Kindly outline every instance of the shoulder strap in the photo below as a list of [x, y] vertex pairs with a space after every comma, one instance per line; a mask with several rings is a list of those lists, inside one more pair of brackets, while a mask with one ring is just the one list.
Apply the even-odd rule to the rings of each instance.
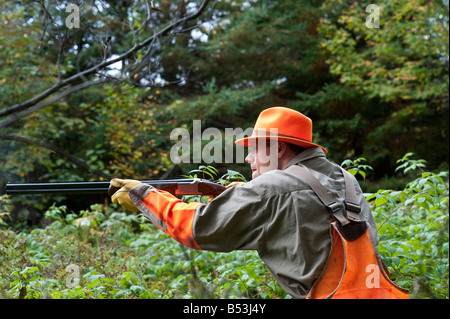
[[300, 179], [304, 182], [311, 187], [311, 188], [316, 194], [322, 202], [328, 209], [332, 216], [340, 222], [342, 226], [347, 225], [349, 222], [342, 212], [340, 204], [333, 200], [332, 199], [325, 188], [308, 170], [303, 167], [296, 165], [292, 165], [284, 171]]
[[356, 191], [353, 180], [353, 176], [342, 168], [341, 168], [344, 178], [346, 191], [344, 203], [345, 211], [345, 216], [341, 209], [341, 205], [332, 200], [324, 186], [305, 168], [297, 165], [293, 165], [288, 168], [285, 171], [301, 180], [311, 187], [311, 188], [327, 208], [335, 220], [339, 222], [336, 226], [337, 226], [341, 233], [347, 240], [352, 241], [358, 239], [366, 231], [368, 226], [366, 222], [361, 221], [360, 215], [361, 208], [359, 204], [357, 204]]
[[353, 175], [341, 167], [341, 170], [343, 174], [345, 182], [345, 194], [346, 198], [344, 202], [346, 211], [347, 218], [355, 222], [361, 222], [360, 216], [361, 208], [359, 204], [357, 203], [356, 192]]

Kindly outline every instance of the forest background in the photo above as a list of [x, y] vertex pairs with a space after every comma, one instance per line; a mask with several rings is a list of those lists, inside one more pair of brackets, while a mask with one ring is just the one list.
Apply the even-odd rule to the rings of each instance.
[[[187, 175], [199, 164], [172, 164], [169, 154], [174, 142], [169, 137], [174, 128], [181, 127], [192, 131], [193, 120], [201, 120], [202, 128], [251, 128], [259, 113], [269, 106], [284, 106], [299, 110], [314, 120], [313, 141], [329, 149], [328, 158], [339, 164], [351, 158], [351, 165], [369, 164], [372, 169], [359, 176], [364, 191], [378, 200], [377, 208], [390, 201], [381, 199], [379, 189], [405, 192], [415, 180], [439, 188], [439, 229], [435, 229], [437, 238], [448, 237], [448, 180], [442, 173], [448, 172], [449, 138], [449, 110], [448, 1], [387, 1], [375, 3], [380, 9], [379, 28], [366, 21], [373, 12], [365, 10], [371, 2], [357, 1], [188, 1], [95, 0], [75, 1], [22, 1], [4, 0], [0, 6], [0, 188], [8, 182], [107, 180], [112, 177], [144, 179]], [[56, 228], [55, 220], [71, 227], [77, 224], [66, 216], [103, 214], [96, 226], [109, 215], [107, 198], [86, 198], [82, 201], [69, 197], [33, 196], [9, 198], [2, 196], [0, 220], [6, 230], [2, 235], [4, 257], [10, 245], [27, 245], [19, 239], [49, 224]], [[407, 284], [426, 297], [448, 297], [448, 245], [435, 243], [441, 257], [445, 258], [443, 284], [430, 288], [430, 280], [415, 275]], [[23, 286], [31, 290], [29, 273], [43, 272], [35, 258], [30, 258], [20, 270], [12, 268], [7, 276], [18, 275], [1, 288], [14, 297], [25, 296]], [[245, 164], [211, 163], [218, 171], [217, 176], [238, 171], [245, 178], [250, 178], [250, 170]], [[71, 3], [79, 10], [79, 26], [76, 19], [77, 10], [65, 11]], [[78, 235], [80, 241], [92, 240], [90, 233]], [[92, 213], [89, 207], [95, 203], [106, 204]], [[142, 296], [143, 292], [136, 288], [127, 292], [134, 296]], [[132, 271], [120, 273], [132, 283]], [[406, 168], [396, 170], [402, 157]], [[255, 296], [267, 297], [270, 293], [258, 291]], [[52, 297], [80, 297], [67, 293]], [[136, 242], [129, 237], [124, 245]], [[6, 239], [13, 235], [15, 244]], [[269, 296], [283, 296], [272, 291]], [[239, 291], [249, 291], [241, 285]], [[421, 189], [414, 194], [425, 194]]]

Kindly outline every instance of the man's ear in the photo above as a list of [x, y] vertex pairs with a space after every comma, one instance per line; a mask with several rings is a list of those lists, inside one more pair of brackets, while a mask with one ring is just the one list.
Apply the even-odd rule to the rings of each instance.
[[286, 143], [284, 142], [278, 142], [278, 158], [282, 158], [286, 152], [288, 147]]

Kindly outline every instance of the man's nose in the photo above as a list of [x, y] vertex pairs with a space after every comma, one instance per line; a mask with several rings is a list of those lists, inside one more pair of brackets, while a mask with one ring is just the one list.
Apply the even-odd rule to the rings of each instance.
[[247, 163], [249, 163], [253, 161], [253, 158], [252, 153], [250, 153], [246, 156], [245, 161]]

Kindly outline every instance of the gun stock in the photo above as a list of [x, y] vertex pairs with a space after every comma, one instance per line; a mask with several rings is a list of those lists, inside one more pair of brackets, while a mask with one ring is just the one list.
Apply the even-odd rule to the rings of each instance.
[[[108, 194], [111, 196], [119, 189], [110, 185], [109, 181], [96, 181], [92, 182], [68, 182], [46, 183], [7, 183], [6, 188], [6, 194], [22, 195], [29, 194], [63, 194], [67, 195], [74, 194]], [[141, 180], [141, 182], [151, 185], [158, 189], [166, 191], [174, 195], [218, 195], [224, 191], [225, 187], [216, 183], [207, 180], [196, 178], [187, 178], [183, 179], [151, 180]]]

